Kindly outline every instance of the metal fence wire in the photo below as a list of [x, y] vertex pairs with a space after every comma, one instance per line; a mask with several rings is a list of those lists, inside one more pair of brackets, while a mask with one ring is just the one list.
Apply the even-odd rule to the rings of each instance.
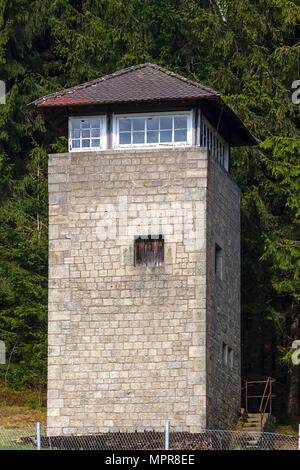
[[100, 434], [47, 436], [46, 427], [41, 427], [37, 435], [37, 428], [31, 428], [0, 430], [0, 450], [34, 450], [38, 449], [45, 450], [157, 450], [165, 450], [167, 441], [169, 450], [277, 450], [297, 450], [299, 446], [299, 438], [296, 436], [264, 432], [237, 431], [223, 430], [203, 430], [197, 433], [176, 432], [171, 429], [166, 441], [166, 432], [149, 431], [128, 433], [122, 432]]
[[26, 428], [10, 429], [4, 430], [0, 429], [0, 450], [37, 450], [37, 441], [36, 428], [32, 427]]

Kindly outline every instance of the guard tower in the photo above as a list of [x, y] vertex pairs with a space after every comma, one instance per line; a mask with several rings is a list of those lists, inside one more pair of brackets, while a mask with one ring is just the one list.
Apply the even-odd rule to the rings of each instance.
[[48, 435], [101, 433], [111, 431], [162, 430], [167, 418], [178, 431], [197, 432], [204, 428], [230, 428], [240, 410], [240, 189], [230, 175], [230, 147], [255, 145], [256, 141], [232, 110], [228, 107], [217, 92], [150, 63], [136, 66], [37, 100], [35, 104], [46, 120], [68, 138], [69, 153], [49, 155], [49, 290]]

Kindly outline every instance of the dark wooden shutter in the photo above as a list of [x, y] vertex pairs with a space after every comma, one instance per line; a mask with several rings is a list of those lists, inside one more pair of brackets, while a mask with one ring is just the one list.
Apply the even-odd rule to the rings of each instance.
[[139, 238], [135, 240], [135, 266], [161, 266], [164, 261], [164, 241], [162, 238], [156, 239], [152, 239], [150, 236], [146, 239]]

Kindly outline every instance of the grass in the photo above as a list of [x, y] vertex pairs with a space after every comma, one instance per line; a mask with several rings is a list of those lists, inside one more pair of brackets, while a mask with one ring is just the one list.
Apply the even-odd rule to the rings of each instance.
[[31, 446], [13, 445], [11, 446], [0, 446], [0, 450], [14, 450], [12, 451], [19, 450], [36, 450], [35, 448]]
[[284, 434], [294, 436], [298, 436], [299, 429], [299, 421], [293, 417], [290, 416], [286, 414], [282, 414], [277, 417], [277, 423], [276, 427], [275, 432], [279, 434]]
[[25, 444], [20, 441], [21, 437], [34, 436], [37, 421], [41, 423], [42, 427], [46, 425], [46, 394], [44, 393], [39, 395], [37, 391], [28, 389], [22, 390], [13, 390], [0, 384], [0, 450], [36, 450], [35, 445]]
[[5, 406], [25, 406], [33, 408], [42, 407], [46, 407], [46, 392], [44, 391], [40, 393], [36, 390], [31, 389], [27, 389], [17, 390], [6, 387], [2, 384], [0, 384], [0, 407]]
[[[36, 446], [32, 445], [22, 444], [19, 439], [26, 436], [35, 436], [35, 431], [36, 423], [40, 421], [42, 428], [46, 427], [46, 392], [39, 395], [37, 391], [33, 390], [13, 390], [0, 384], [0, 450], [34, 450]], [[298, 436], [298, 425], [290, 422], [288, 418], [284, 419], [279, 419], [275, 431], [275, 433], [293, 436]], [[236, 430], [240, 429], [242, 418], [237, 424]]]
[[23, 406], [6, 406], [4, 407], [0, 406], [0, 429], [11, 429], [31, 427], [35, 426], [37, 422], [40, 422], [42, 426], [46, 424], [46, 408], [33, 409]]
[[35, 442], [24, 443], [21, 439], [27, 437], [35, 436], [35, 431], [34, 427], [29, 427], [21, 429], [8, 429], [4, 430], [0, 429], [0, 450], [32, 450], [36, 448]]
[[278, 425], [275, 430], [274, 432], [280, 434], [282, 434], [294, 436], [298, 436], [298, 432], [297, 427], [296, 425]]
[[45, 428], [46, 424], [46, 392], [40, 393], [36, 390], [29, 389], [15, 390], [0, 384], [0, 450], [36, 450], [35, 438], [32, 443], [30, 442], [22, 442], [22, 438], [27, 437], [36, 437], [36, 423], [40, 421], [42, 432]]

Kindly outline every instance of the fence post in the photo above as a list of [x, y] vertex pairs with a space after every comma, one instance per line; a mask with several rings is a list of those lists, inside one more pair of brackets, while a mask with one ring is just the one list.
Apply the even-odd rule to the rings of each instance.
[[36, 425], [37, 442], [37, 450], [41, 450], [41, 441], [40, 426], [40, 422], [37, 422]]
[[167, 420], [165, 424], [165, 450], [169, 450], [169, 435], [170, 425], [170, 421]]

